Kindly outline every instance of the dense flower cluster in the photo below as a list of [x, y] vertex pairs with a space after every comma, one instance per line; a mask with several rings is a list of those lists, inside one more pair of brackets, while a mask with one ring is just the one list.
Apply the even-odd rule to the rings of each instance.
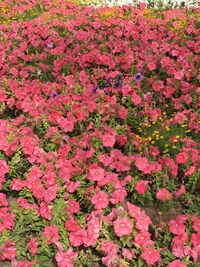
[[[166, 266], [170, 267], [195, 266], [200, 263], [200, 220], [199, 207], [200, 119], [199, 115], [200, 99], [200, 61], [199, 52], [200, 34], [198, 9], [180, 9], [157, 11], [149, 11], [143, 4], [136, 8], [126, 6], [115, 8], [105, 8], [81, 7], [66, 1], [58, 1], [56, 9], [49, 0], [19, 1], [20, 4], [13, 4], [9, 0], [10, 10], [6, 13], [12, 22], [0, 24], [1, 35], [0, 40], [0, 192], [0, 260], [10, 260], [13, 266], [26, 267], [50, 266], [53, 258], [58, 267], [93, 266], [100, 264], [110, 267], [141, 266]], [[27, 20], [33, 7], [39, 13]], [[14, 20], [14, 14], [24, 14], [20, 20]], [[185, 29], [179, 27], [184, 20]], [[170, 216], [172, 210], [177, 211]]]

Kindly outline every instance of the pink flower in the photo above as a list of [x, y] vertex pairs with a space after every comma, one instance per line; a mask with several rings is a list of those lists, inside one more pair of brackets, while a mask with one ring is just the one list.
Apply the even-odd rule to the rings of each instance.
[[59, 126], [62, 130], [62, 131], [66, 133], [69, 132], [73, 132], [74, 128], [75, 122], [73, 119], [69, 118], [61, 118], [63, 119], [59, 119], [58, 122]]
[[77, 252], [73, 252], [73, 250], [74, 249], [70, 248], [65, 252], [57, 252], [55, 256], [55, 257], [58, 267], [74, 267], [75, 261], [78, 257], [78, 253]]
[[184, 265], [180, 260], [174, 260], [174, 261], [168, 264], [167, 267], [186, 267], [185, 263]]
[[129, 260], [131, 260], [133, 257], [133, 253], [131, 253], [131, 251], [125, 248], [123, 248], [122, 251], [122, 256]]
[[108, 207], [109, 201], [108, 196], [105, 192], [101, 191], [99, 191], [99, 192], [93, 195], [91, 199], [92, 204], [95, 206], [95, 209], [103, 209]]
[[180, 235], [184, 233], [185, 233], [185, 226], [183, 222], [176, 219], [177, 220], [170, 220], [169, 224], [168, 222], [169, 226], [170, 233], [172, 233], [176, 235]]
[[135, 191], [136, 190], [138, 194], [142, 195], [146, 192], [148, 183], [149, 183], [149, 181], [141, 180], [140, 180], [136, 183], [135, 187]]
[[141, 208], [134, 205], [129, 202], [127, 202], [127, 204], [129, 215], [135, 219], [139, 218], [143, 212], [142, 210], [141, 212]]
[[136, 244], [137, 244], [141, 247], [143, 247], [143, 248], [154, 244], [154, 243], [150, 238], [150, 233], [147, 231], [143, 231], [141, 232], [140, 232], [136, 234], [135, 233], [134, 240]]
[[131, 98], [131, 100], [135, 106], [139, 105], [141, 102], [141, 97], [135, 93], [134, 93]]
[[76, 220], [72, 218], [70, 219], [65, 222], [65, 226], [67, 230], [71, 232], [75, 232], [79, 230], [80, 230], [80, 226], [78, 225]]
[[153, 248], [148, 247], [150, 248], [145, 248], [141, 256], [143, 260], [144, 259], [145, 260], [148, 266], [150, 266], [161, 260], [160, 253], [159, 251]]
[[176, 155], [176, 160], [177, 164], [185, 164], [187, 162], [188, 158], [188, 154], [184, 152], [181, 152]]
[[100, 181], [104, 179], [105, 172], [103, 168], [102, 168], [97, 165], [98, 166], [93, 166], [89, 168], [89, 173], [88, 178], [93, 181]]
[[187, 121], [187, 118], [184, 113], [180, 112], [176, 114], [174, 118], [174, 122], [179, 124], [183, 124], [185, 121], [186, 119]]
[[156, 69], [156, 65], [155, 62], [149, 62], [147, 65], [147, 66], [150, 71], [154, 71]]
[[149, 225], [152, 223], [150, 217], [145, 214], [146, 213], [142, 211], [140, 215], [141, 216], [136, 217], [136, 228], [141, 231], [148, 231]]
[[12, 230], [11, 229], [13, 228], [15, 219], [15, 215], [14, 214], [10, 214], [7, 207], [3, 207], [5, 208], [0, 208], [0, 233], [1, 233], [6, 229]]
[[2, 193], [0, 193], [0, 206], [8, 207], [6, 206], [8, 206], [8, 202], [7, 199], [6, 194]]
[[48, 220], [52, 219], [51, 218], [51, 210], [48, 205], [44, 202], [41, 202], [39, 209], [39, 214], [44, 218]]
[[200, 232], [196, 233], [193, 233], [191, 236], [191, 240], [193, 245], [196, 246], [200, 246]]
[[176, 191], [175, 195], [176, 197], [180, 197], [182, 195], [186, 192], [185, 187], [184, 185], [180, 185], [182, 186], [179, 188], [180, 189]]
[[30, 252], [32, 255], [33, 256], [35, 256], [37, 252], [38, 248], [37, 242], [37, 238], [33, 238], [29, 241], [28, 245]]
[[80, 205], [78, 201], [77, 203], [77, 201], [73, 199], [69, 199], [67, 203], [70, 213], [76, 213], [80, 211]]
[[195, 231], [200, 232], [200, 217], [194, 216], [193, 216], [192, 221], [193, 223], [192, 227]]
[[105, 253], [108, 255], [109, 254], [117, 254], [118, 250], [118, 245], [113, 242], [114, 241], [103, 240], [101, 243], [100, 249]]
[[133, 224], [132, 223], [128, 218], [129, 217], [124, 217], [122, 218], [118, 218], [120, 219], [115, 220], [113, 224], [116, 235], [120, 237], [123, 236], [132, 234], [131, 233], [133, 228]]
[[1, 259], [4, 260], [10, 260], [10, 261], [15, 259], [17, 255], [16, 256], [16, 251], [15, 244], [11, 241], [7, 241], [1, 250], [3, 251], [1, 255]]
[[173, 245], [172, 247], [172, 251], [173, 255], [179, 258], [183, 258], [188, 256], [190, 253], [191, 252], [191, 248], [188, 246], [179, 246]]
[[85, 237], [86, 239], [87, 234], [85, 230], [79, 229], [81, 230], [75, 231], [77, 232], [72, 232], [69, 234], [69, 238], [71, 246], [76, 247], [77, 247], [83, 244], [84, 242]]
[[172, 198], [172, 193], [170, 193], [167, 189], [163, 188], [162, 189], [158, 189], [160, 190], [156, 193], [156, 197], [158, 200], [165, 201], [170, 201]]
[[136, 159], [135, 164], [136, 167], [145, 174], [150, 174], [151, 172], [151, 170], [150, 165], [147, 158], [145, 157], [138, 156]]
[[54, 225], [50, 226], [46, 226], [44, 232], [42, 233], [42, 237], [43, 237], [47, 238], [48, 242], [48, 244], [50, 244], [58, 242], [60, 238], [58, 233], [58, 229], [57, 226], [53, 226]]
[[105, 133], [107, 134], [105, 134], [102, 136], [103, 146], [106, 147], [113, 147], [116, 141], [116, 139], [115, 135], [109, 134]]
[[0, 160], [0, 177], [4, 177], [5, 175], [5, 174], [9, 172], [9, 166], [8, 166], [6, 161], [1, 159]]

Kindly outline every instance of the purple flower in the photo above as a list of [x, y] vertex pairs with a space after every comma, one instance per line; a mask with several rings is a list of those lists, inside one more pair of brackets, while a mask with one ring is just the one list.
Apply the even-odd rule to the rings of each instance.
[[92, 89], [92, 93], [94, 93], [95, 94], [98, 88], [99, 87], [93, 87]]
[[50, 98], [54, 98], [58, 96], [60, 94], [57, 92], [53, 92], [50, 96]]
[[135, 74], [133, 78], [137, 83], [140, 83], [142, 81], [144, 74], [143, 76], [143, 72], [139, 72]]

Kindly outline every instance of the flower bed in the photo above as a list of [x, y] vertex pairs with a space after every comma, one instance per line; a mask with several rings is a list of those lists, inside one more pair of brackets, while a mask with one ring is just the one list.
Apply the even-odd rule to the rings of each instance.
[[10, 0], [6, 2], [8, 9], [0, 3], [5, 15], [1, 18], [0, 49], [0, 170], [0, 259], [4, 261], [9, 260], [13, 266], [23, 267], [36, 266], [50, 266], [53, 260], [57, 267], [106, 266], [166, 266], [171, 267], [200, 266], [200, 226], [199, 193], [200, 189], [199, 174], [200, 89], [199, 58], [200, 30], [199, 9], [152, 10], [141, 5], [137, 8], [128, 6], [108, 8], [83, 7], [70, 3], [56, 1], [57, 8], [49, 1], [20, 2], [14, 5]]

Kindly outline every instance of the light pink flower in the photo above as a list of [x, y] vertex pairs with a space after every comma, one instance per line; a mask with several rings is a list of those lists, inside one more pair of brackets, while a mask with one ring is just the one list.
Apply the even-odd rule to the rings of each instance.
[[127, 218], [129, 217], [122, 217], [124, 218], [120, 218], [116, 220], [115, 220], [113, 224], [116, 235], [120, 237], [123, 236], [130, 235], [132, 231], [133, 227], [133, 226], [132, 222]]

